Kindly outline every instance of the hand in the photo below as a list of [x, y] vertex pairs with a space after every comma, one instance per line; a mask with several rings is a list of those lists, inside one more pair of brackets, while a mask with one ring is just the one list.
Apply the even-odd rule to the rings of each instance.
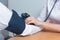
[[35, 18], [31, 16], [27, 18], [26, 19], [25, 21], [27, 25], [28, 24], [32, 23], [36, 25], [38, 25], [38, 23], [39, 21]]

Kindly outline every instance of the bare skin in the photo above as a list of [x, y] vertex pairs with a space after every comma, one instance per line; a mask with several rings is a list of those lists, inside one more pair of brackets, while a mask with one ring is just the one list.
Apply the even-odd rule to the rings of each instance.
[[26, 24], [34, 23], [37, 27], [38, 26], [42, 27], [46, 30], [47, 30], [55, 32], [60, 32], [60, 24], [56, 24], [49, 22], [52, 20], [48, 20], [45, 22], [41, 22], [39, 21], [35, 18], [31, 16], [29, 17], [25, 20]]

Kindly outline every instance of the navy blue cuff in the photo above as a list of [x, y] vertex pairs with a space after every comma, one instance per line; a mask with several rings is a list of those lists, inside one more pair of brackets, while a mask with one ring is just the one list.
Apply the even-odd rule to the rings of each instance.
[[14, 33], [19, 34], [20, 34], [24, 31], [25, 27], [25, 22], [17, 13], [17, 11], [16, 13], [13, 9], [12, 12], [13, 10], [13, 14], [10, 20], [9, 25], [6, 29], [7, 30]]

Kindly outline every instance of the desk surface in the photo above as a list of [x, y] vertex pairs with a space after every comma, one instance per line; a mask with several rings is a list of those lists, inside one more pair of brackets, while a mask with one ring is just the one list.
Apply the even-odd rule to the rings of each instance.
[[22, 37], [15, 37], [9, 39], [11, 40], [60, 40], [60, 33], [56, 33], [50, 32], [40, 32], [35, 34], [34, 34], [30, 36]]

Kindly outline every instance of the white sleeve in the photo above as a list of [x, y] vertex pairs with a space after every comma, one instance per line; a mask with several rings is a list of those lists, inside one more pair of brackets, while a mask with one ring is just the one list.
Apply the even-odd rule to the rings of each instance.
[[42, 30], [43, 28], [37, 26], [31, 25], [27, 25], [27, 23], [25, 29], [22, 34], [19, 34], [24, 36], [27, 35], [31, 35], [38, 32]]
[[5, 29], [8, 25], [9, 22], [12, 15], [12, 11], [11, 11], [4, 5], [0, 2], [0, 30]]
[[42, 12], [41, 11], [40, 16], [38, 16], [37, 20], [38, 18], [38, 20], [43, 22], [45, 20], [47, 11], [46, 8], [47, 8], [46, 3], [45, 3], [43, 7]]

